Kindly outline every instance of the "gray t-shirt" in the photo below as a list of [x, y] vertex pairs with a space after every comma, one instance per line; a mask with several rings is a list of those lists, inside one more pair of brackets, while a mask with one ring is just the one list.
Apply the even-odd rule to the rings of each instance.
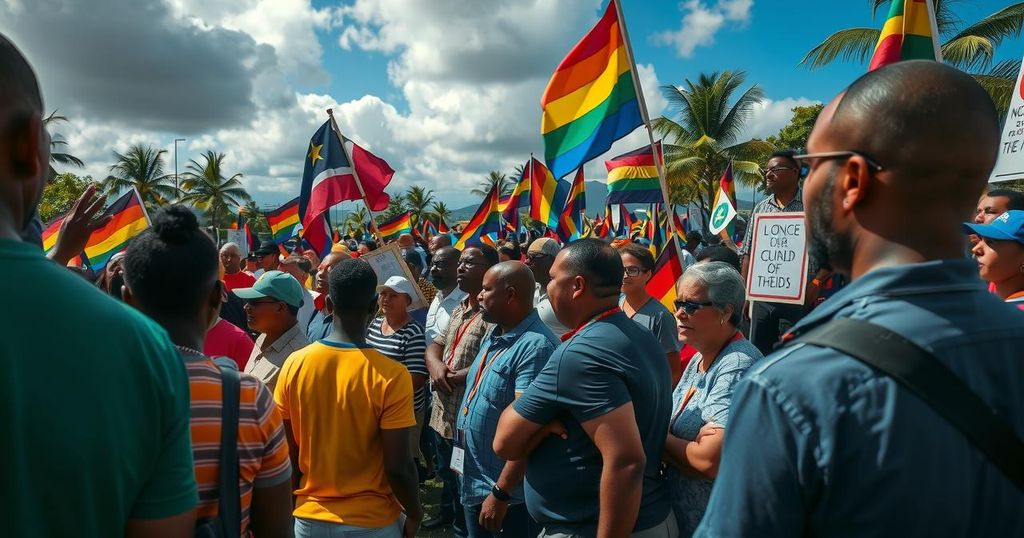
[[[759, 350], [750, 342], [741, 336], [725, 346], [706, 372], [697, 371], [703, 357], [698, 353], [689, 361], [673, 393], [673, 411], [669, 429], [671, 434], [682, 439], [694, 440], [703, 425], [713, 422], [725, 428], [728, 419], [733, 387], [750, 366], [763, 357]], [[688, 477], [670, 467], [670, 489], [674, 512], [679, 526], [680, 536], [689, 536], [695, 531], [703, 516], [710, 496], [713, 482]], [[687, 395], [692, 390], [693, 394], [687, 400]]]
[[[676, 321], [672, 313], [658, 300], [651, 298], [630, 318], [636, 323], [652, 332], [659, 342], [665, 354], [680, 351], [681, 347], [678, 337]], [[621, 297], [619, 302], [620, 306], [625, 303], [625, 298]]]

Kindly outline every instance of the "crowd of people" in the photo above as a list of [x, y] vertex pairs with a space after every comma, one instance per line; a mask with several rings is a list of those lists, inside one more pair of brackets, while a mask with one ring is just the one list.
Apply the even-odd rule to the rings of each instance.
[[[0, 356], [9, 380], [1, 412], [8, 469], [0, 480], [7, 531], [10, 536], [331, 536], [411, 538], [422, 528], [450, 527], [456, 537], [864, 536], [871, 535], [1024, 536], [1021, 436], [1024, 422], [1024, 195], [1004, 189], [981, 194], [994, 163], [999, 125], [989, 96], [967, 74], [935, 62], [903, 61], [865, 74], [824, 107], [802, 155], [779, 151], [764, 164], [768, 197], [754, 212], [805, 211], [809, 232], [808, 302], [802, 305], [746, 302], [749, 234], [738, 252], [725, 244], [698, 247], [702, 237], [690, 235], [671, 310], [646, 291], [656, 265], [647, 247], [587, 237], [564, 245], [550, 238], [455, 249], [448, 234], [418, 245], [410, 235], [397, 240], [411, 276], [380, 279], [362, 256], [378, 248], [373, 240], [338, 245], [323, 259], [301, 251], [284, 258], [272, 244], [243, 259], [238, 244], [217, 245], [186, 207], [171, 204], [152, 213], [150, 226], [92, 282], [62, 266], [83, 246], [97, 209], [92, 188], [75, 204], [49, 260], [26, 231], [48, 175], [49, 149], [41, 96], [33, 71], [15, 46], [0, 36], [0, 257], [7, 272]], [[845, 318], [877, 324], [923, 351], [982, 402], [1009, 432], [1001, 460], [899, 379], [811, 336]], [[420, 485], [433, 475], [443, 484], [440, 509], [424, 522]], [[411, 310], [420, 294], [430, 306]]]

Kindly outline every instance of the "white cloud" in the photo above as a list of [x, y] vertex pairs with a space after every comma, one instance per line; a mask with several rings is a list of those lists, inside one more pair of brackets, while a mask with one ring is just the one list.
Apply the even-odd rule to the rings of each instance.
[[[280, 203], [297, 195], [308, 136], [326, 119], [325, 109], [333, 108], [341, 131], [386, 160], [397, 170], [391, 189], [393, 193], [417, 183], [428, 187], [453, 208], [477, 201], [467, 193], [493, 169], [508, 172], [542, 150], [539, 97], [559, 60], [599, 17], [602, 0], [554, 0], [512, 6], [495, 1], [466, 3], [460, 0], [358, 0], [346, 7], [316, 9], [306, 0], [125, 0], [61, 10], [47, 7], [52, 0], [14, 4], [0, 0], [0, 31], [10, 34], [37, 67], [49, 109], [58, 108], [73, 120], [57, 128], [69, 141], [69, 150], [88, 164], [83, 173], [104, 178], [116, 152], [138, 142], [167, 150], [165, 171], [174, 173], [173, 138], [188, 138], [178, 149], [179, 172], [208, 149], [226, 153], [226, 173], [242, 172], [246, 188], [261, 203]], [[359, 54], [366, 50], [388, 57], [391, 90], [342, 102], [325, 91], [302, 91], [297, 87], [327, 81], [323, 58], [329, 54]], [[654, 66], [637, 66], [651, 117], [659, 117], [666, 105]], [[647, 144], [647, 133], [640, 128], [586, 168], [590, 178], [605, 178], [603, 159]], [[327, 32], [333, 50], [322, 50], [316, 32]]]
[[793, 115], [792, 108], [800, 106], [808, 106], [821, 103], [821, 102], [803, 97], [787, 97], [779, 100], [765, 99], [754, 107], [750, 118], [746, 124], [745, 134], [741, 137], [741, 141], [753, 138], [759, 138], [763, 139], [768, 136], [777, 134], [779, 130], [789, 123]]
[[744, 24], [749, 21], [754, 0], [718, 0], [713, 6], [701, 0], [687, 0], [678, 6], [684, 13], [679, 30], [673, 31], [666, 31], [654, 34], [651, 39], [657, 44], [674, 46], [679, 57], [690, 58], [697, 47], [708, 46], [714, 43], [714, 36], [726, 22]]

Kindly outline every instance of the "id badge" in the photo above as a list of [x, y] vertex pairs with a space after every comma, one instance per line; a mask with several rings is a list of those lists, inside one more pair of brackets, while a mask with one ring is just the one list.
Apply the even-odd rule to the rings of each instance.
[[450, 469], [461, 475], [464, 473], [464, 469], [465, 451], [463, 447], [464, 443], [464, 432], [457, 429], [453, 441], [453, 448], [450, 466]]

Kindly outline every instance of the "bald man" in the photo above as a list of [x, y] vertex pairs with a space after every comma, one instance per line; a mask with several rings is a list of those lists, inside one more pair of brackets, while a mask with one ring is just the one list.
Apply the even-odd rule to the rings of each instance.
[[430, 256], [433, 256], [439, 249], [452, 246], [451, 235], [444, 233], [433, 236], [428, 243]]
[[[44, 126], [42, 97], [34, 72], [18, 48], [0, 34], [0, 259], [5, 275], [0, 287], [6, 305], [18, 305], [18, 315], [6, 315], [0, 327], [0, 365], [6, 382], [17, 389], [4, 392], [0, 421], [7, 439], [3, 456], [6, 470], [0, 484], [4, 518], [4, 535], [12, 536], [151, 537], [165, 538], [195, 535], [195, 509], [198, 499], [190, 437], [190, 394], [185, 365], [164, 329], [134, 309], [129, 309], [73, 273], [46, 258], [39, 245], [22, 242], [21, 234], [35, 213], [48, 176], [51, 140]], [[40, 394], [46, 394], [46, 405], [40, 405]], [[53, 327], [61, 327], [57, 338]]]
[[223, 280], [228, 291], [232, 291], [238, 288], [246, 288], [250, 287], [254, 284], [256, 279], [253, 275], [242, 270], [242, 261], [240, 248], [236, 243], [228, 242], [223, 245], [220, 250], [220, 259], [224, 269], [224, 275]]
[[530, 385], [560, 342], [541, 320], [533, 306], [535, 282], [531, 269], [519, 261], [507, 261], [495, 265], [485, 273], [481, 290], [478, 296], [483, 319], [497, 325], [487, 336], [468, 372], [466, 392], [457, 415], [457, 436], [462, 439], [465, 452], [461, 482], [461, 495], [469, 537], [514, 536], [537, 536], [540, 529], [535, 527], [524, 503], [522, 482], [525, 472], [525, 460], [507, 462], [495, 456], [491, 447], [499, 417], [506, 407]]
[[983, 289], [974, 261], [965, 259], [961, 223], [970, 218], [995, 161], [999, 136], [996, 112], [988, 95], [971, 77], [951, 67], [931, 61], [905, 61], [864, 74], [821, 112], [801, 160], [810, 167], [804, 190], [811, 255], [853, 279], [846, 288], [799, 322], [783, 341], [798, 340], [768, 357], [735, 386], [719, 473], [698, 536], [906, 535], [925, 536], [1021, 536], [1024, 532], [1024, 494], [955, 427], [897, 380], [831, 347], [799, 343], [799, 336], [838, 318], [858, 318], [889, 329], [929, 352], [987, 405], [999, 412], [1017, 433], [1024, 432], [1023, 314]]

